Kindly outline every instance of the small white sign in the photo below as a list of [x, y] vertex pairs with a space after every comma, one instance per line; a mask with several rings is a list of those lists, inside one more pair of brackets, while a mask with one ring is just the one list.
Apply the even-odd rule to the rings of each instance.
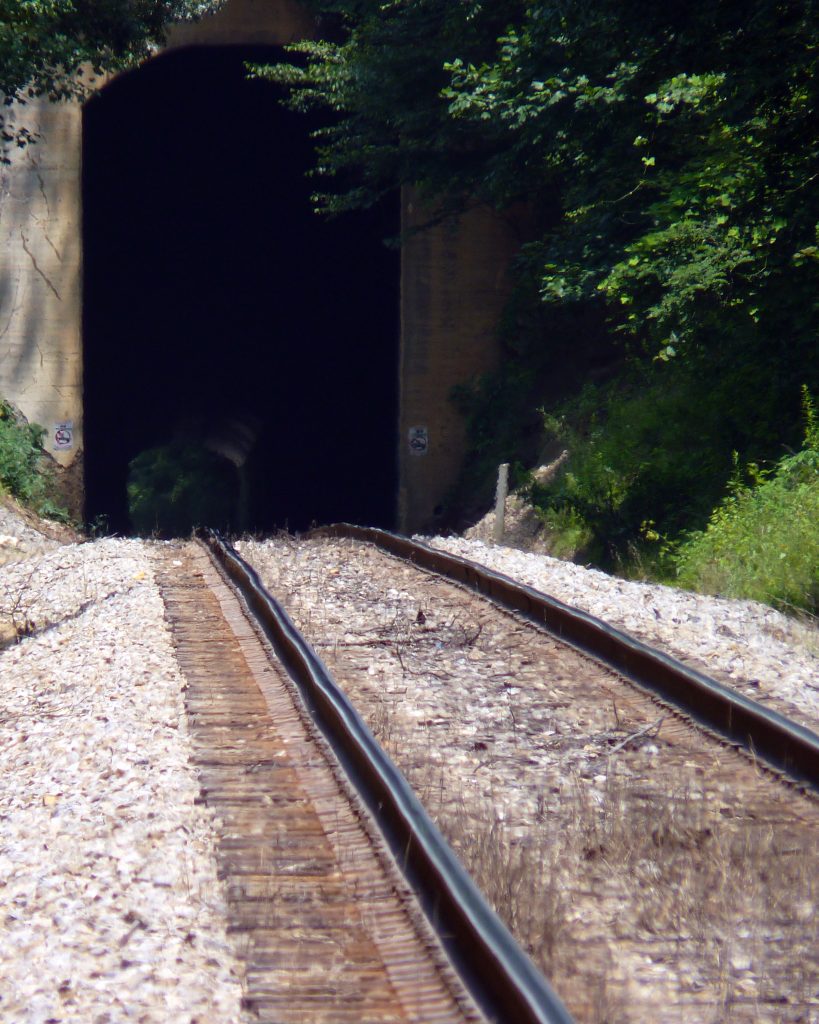
[[409, 428], [408, 434], [408, 442], [410, 453], [416, 455], [426, 455], [429, 443], [428, 430], [426, 426], [416, 426]]
[[65, 451], [73, 448], [73, 421], [62, 421], [64, 422], [54, 424], [53, 439], [53, 450], [58, 451]]

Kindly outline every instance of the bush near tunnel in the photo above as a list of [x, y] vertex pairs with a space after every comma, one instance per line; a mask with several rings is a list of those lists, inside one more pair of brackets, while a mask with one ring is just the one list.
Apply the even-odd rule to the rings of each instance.
[[44, 452], [41, 446], [46, 430], [37, 423], [29, 423], [20, 411], [8, 401], [0, 398], [0, 496], [7, 493], [43, 516], [64, 521], [69, 520], [68, 512], [60, 503], [54, 463]]
[[141, 452], [130, 462], [127, 488], [130, 521], [134, 530], [140, 536], [176, 537], [189, 535], [195, 526], [205, 525], [225, 530], [234, 524], [239, 488], [236, 468], [226, 459], [198, 445], [175, 442]]

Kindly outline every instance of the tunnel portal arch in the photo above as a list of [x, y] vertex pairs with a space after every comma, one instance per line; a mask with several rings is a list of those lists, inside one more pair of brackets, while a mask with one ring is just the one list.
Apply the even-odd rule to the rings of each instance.
[[[86, 482], [93, 493], [93, 464], [85, 474], [84, 456], [92, 463], [100, 453], [86, 441], [83, 372], [90, 364], [83, 352], [83, 240], [79, 226], [82, 220], [83, 106], [75, 102], [52, 103], [43, 98], [6, 112], [10, 123], [23, 124], [38, 136], [38, 145], [6, 154], [10, 162], [0, 168], [0, 394], [15, 403], [28, 418], [46, 427], [45, 447], [62, 468], [62, 490], [75, 516], [87, 511]], [[399, 219], [406, 241], [400, 256], [400, 322], [395, 417], [390, 429], [398, 445], [384, 465], [397, 468], [397, 526], [406, 532], [433, 525], [467, 453], [465, 422], [450, 400], [453, 385], [472, 382], [497, 364], [500, 354], [495, 328], [507, 292], [506, 267], [522, 239], [515, 225], [481, 207], [416, 234], [413, 230], [430, 219], [411, 188], [402, 190]], [[197, 47], [275, 46], [316, 35], [315, 21], [296, 0], [227, 0], [214, 16], [171, 27], [164, 55]], [[354, 476], [378, 475], [362, 456], [360, 442], [340, 423], [332, 425], [338, 448], [355, 461]], [[147, 400], [139, 410], [121, 408], [148, 434], [153, 417]], [[241, 139], [222, 140], [222, 155], [241, 160]], [[121, 423], [96, 435], [102, 445], [129, 432]], [[162, 53], [143, 67], [163, 59]]]
[[344, 519], [394, 526], [396, 494], [395, 447], [398, 321], [398, 258], [382, 241], [398, 231], [398, 205], [331, 223], [312, 214], [306, 173], [313, 160], [309, 122], [283, 109], [275, 86], [246, 78], [245, 61], [270, 61], [281, 53], [273, 47], [176, 46], [136, 70], [117, 77], [86, 104], [83, 121], [85, 470], [88, 519], [106, 516], [110, 529], [129, 530], [125, 489], [129, 462], [155, 445], [204, 445], [218, 452], [240, 425], [247, 444], [237, 464], [244, 493], [232, 526], [259, 530]]

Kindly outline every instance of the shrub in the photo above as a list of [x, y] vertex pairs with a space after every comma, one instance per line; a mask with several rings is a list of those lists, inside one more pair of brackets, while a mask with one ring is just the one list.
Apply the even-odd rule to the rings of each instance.
[[688, 379], [650, 368], [631, 372], [605, 387], [587, 385], [572, 401], [544, 419], [547, 434], [558, 439], [571, 455], [559, 475], [546, 485], [533, 485], [529, 496], [550, 533], [568, 528], [565, 544], [579, 543], [572, 555], [608, 568], [621, 565], [643, 541], [644, 522], [651, 520], [661, 534], [672, 535], [685, 527], [704, 523], [730, 469], [730, 449], [724, 446], [729, 432], [719, 418], [723, 407], [717, 400], [703, 405], [692, 415], [698, 388]]
[[760, 472], [753, 464], [748, 467], [750, 483], [743, 482], [737, 473], [731, 483], [728, 494], [713, 512], [705, 529], [689, 535], [675, 555], [678, 580], [684, 586], [705, 592], [753, 599], [782, 606], [800, 608], [816, 614], [819, 609], [819, 428], [814, 404], [805, 388], [803, 393], [806, 418], [805, 446], [796, 454], [780, 459], [771, 473]]
[[42, 440], [46, 430], [37, 424], [31, 424], [9, 403], [0, 398], [0, 492], [6, 492], [41, 515], [66, 521], [69, 513], [56, 500], [57, 487], [54, 467], [48, 460], [42, 448]]
[[[581, 392], [545, 417], [547, 430], [571, 454], [560, 475], [546, 485], [532, 488], [531, 499], [548, 526], [556, 511], [569, 510], [588, 528], [589, 540], [576, 556], [605, 568], [631, 573], [635, 565], [649, 566], [651, 575], [674, 576], [673, 546], [691, 530], [702, 530], [723, 495], [732, 470], [732, 453], [737, 451], [741, 462], [776, 460], [787, 445], [799, 446], [803, 430], [799, 414], [799, 385], [795, 365], [782, 366], [763, 352], [739, 352], [732, 346], [722, 353], [705, 352], [687, 362], [632, 363], [608, 385], [585, 386]], [[803, 364], [800, 368], [814, 385], [816, 370]], [[647, 537], [650, 531], [662, 538], [661, 545]]]

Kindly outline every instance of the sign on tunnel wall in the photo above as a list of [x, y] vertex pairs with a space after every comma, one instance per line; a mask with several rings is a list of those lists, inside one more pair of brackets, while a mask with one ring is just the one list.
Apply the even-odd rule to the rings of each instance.
[[429, 443], [428, 427], [424, 426], [412, 426], [408, 432], [408, 446], [410, 454], [419, 456], [427, 454]]
[[66, 420], [59, 423], [54, 424], [52, 435], [52, 450], [55, 452], [67, 452], [72, 450], [74, 446], [73, 440], [74, 432], [73, 420]]

